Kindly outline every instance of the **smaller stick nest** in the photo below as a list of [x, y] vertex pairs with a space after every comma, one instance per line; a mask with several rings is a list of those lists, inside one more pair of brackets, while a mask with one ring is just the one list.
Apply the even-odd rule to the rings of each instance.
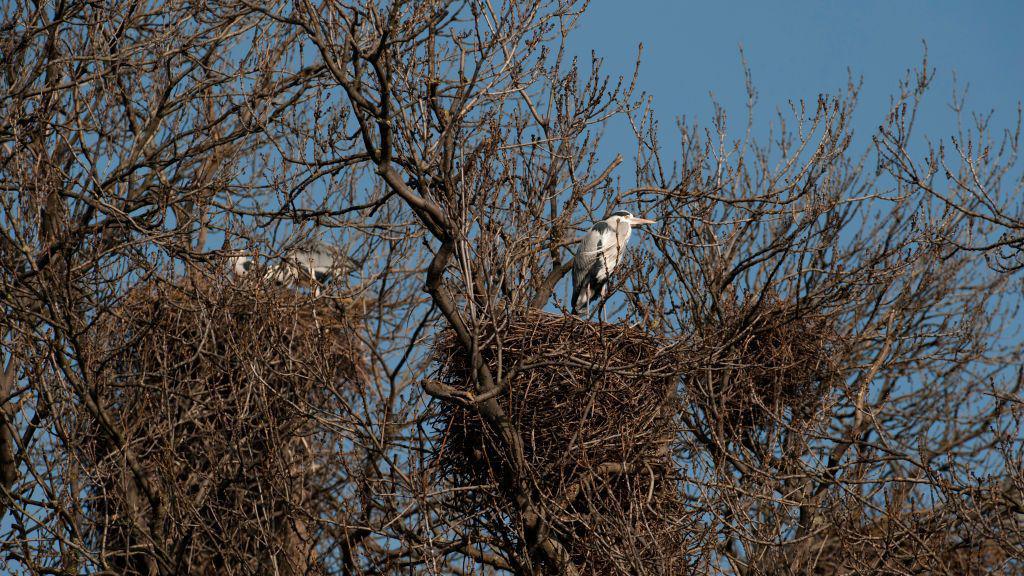
[[[651, 560], [666, 564], [665, 556], [681, 557], [681, 547], [666, 515], [651, 515], [650, 510], [683, 510], [671, 479], [673, 469], [669, 446], [675, 437], [676, 389], [681, 365], [674, 344], [628, 326], [588, 323], [572, 317], [528, 311], [480, 327], [478, 350], [502, 390], [495, 398], [523, 442], [527, 476], [533, 484], [533, 500], [547, 509], [547, 516], [578, 567], [586, 573], [621, 573], [624, 569], [606, 540], [616, 539], [622, 547], [644, 545]], [[514, 494], [503, 494], [499, 485], [511, 457], [498, 433], [490, 428], [474, 406], [443, 401], [435, 418], [435, 461], [440, 471], [460, 487], [488, 486], [480, 490], [460, 493], [454, 505], [467, 514], [515, 515]], [[436, 380], [461, 392], [477, 393], [470, 355], [451, 330], [442, 333], [435, 344]], [[645, 533], [641, 545], [625, 536]], [[654, 531], [666, 537], [650, 542]], [[665, 530], [654, 529], [658, 522], [665, 523]]]
[[700, 409], [712, 433], [720, 439], [734, 440], [741, 436], [754, 434], [775, 424], [788, 421], [791, 426], [812, 422], [826, 405], [832, 389], [842, 378], [838, 359], [841, 355], [841, 343], [828, 318], [799, 308], [770, 294], [759, 301], [738, 305], [724, 305], [716, 324], [693, 338], [691, 357], [699, 359], [689, 365], [686, 376], [686, 398]]

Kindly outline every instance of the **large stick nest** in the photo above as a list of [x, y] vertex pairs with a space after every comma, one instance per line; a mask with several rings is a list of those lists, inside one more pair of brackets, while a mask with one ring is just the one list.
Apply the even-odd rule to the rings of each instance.
[[[495, 398], [523, 441], [526, 470], [520, 471], [533, 482], [533, 499], [548, 510], [548, 515], [577, 566], [585, 573], [602, 574], [648, 572], [653, 568], [640, 569], [635, 563], [655, 564], [676, 573], [685, 554], [682, 531], [671, 525], [684, 511], [674, 481], [669, 445], [675, 437], [676, 389], [681, 368], [678, 349], [673, 343], [628, 326], [592, 323], [530, 310], [480, 327], [477, 348], [502, 390]], [[514, 495], [502, 493], [500, 480], [502, 474], [511, 474], [509, 449], [473, 406], [452, 402], [442, 403], [435, 421], [437, 467], [457, 486], [467, 488], [483, 485], [491, 489], [461, 492], [456, 505], [471, 514], [515, 516]], [[436, 380], [461, 392], [477, 392], [471, 357], [452, 331], [443, 332], [436, 342]]]
[[[114, 312], [98, 321], [88, 339], [90, 363], [87, 373], [103, 417], [81, 406], [72, 423], [84, 438], [81, 455], [92, 495], [88, 512], [95, 529], [96, 543], [110, 564], [127, 573], [148, 572], [151, 555], [130, 552], [147, 549], [154, 539], [174, 549], [190, 573], [266, 573], [272, 563], [285, 572], [302, 573], [311, 568], [312, 550], [306, 528], [317, 473], [320, 441], [313, 416], [331, 408], [327, 390], [353, 389], [363, 379], [359, 344], [354, 335], [354, 319], [328, 302], [286, 290], [221, 279], [146, 284], [134, 289]], [[141, 487], [129, 457], [134, 457], [159, 500], [157, 511]], [[117, 448], [116, 436], [123, 438], [123, 448]]]

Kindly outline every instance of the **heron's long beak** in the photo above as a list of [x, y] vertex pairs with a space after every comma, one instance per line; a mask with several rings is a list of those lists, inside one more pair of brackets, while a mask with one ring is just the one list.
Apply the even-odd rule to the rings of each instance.
[[654, 224], [656, 223], [656, 221], [637, 217], [631, 217], [630, 223], [631, 225]]

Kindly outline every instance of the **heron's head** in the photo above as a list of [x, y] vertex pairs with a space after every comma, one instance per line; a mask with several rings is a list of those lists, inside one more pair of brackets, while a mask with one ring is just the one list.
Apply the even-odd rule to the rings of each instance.
[[243, 275], [251, 269], [253, 264], [253, 260], [251, 257], [243, 255], [234, 255], [229, 258], [229, 264], [235, 274]]
[[631, 226], [656, 223], [656, 221], [638, 217], [627, 211], [621, 210], [613, 213], [610, 218], [618, 218]]

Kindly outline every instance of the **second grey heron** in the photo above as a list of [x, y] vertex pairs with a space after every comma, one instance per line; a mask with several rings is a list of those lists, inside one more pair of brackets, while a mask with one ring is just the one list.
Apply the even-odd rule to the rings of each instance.
[[320, 286], [333, 281], [340, 275], [350, 272], [356, 268], [355, 264], [336, 247], [317, 241], [308, 241], [300, 245], [283, 256], [283, 262], [271, 268], [269, 276], [276, 281], [288, 284], [296, 284], [306, 286], [317, 292]]
[[655, 221], [637, 217], [626, 211], [616, 211], [607, 219], [597, 222], [580, 241], [573, 265], [573, 282], [572, 311], [574, 315], [585, 306], [589, 315], [589, 304], [595, 297], [599, 299], [605, 296], [609, 277], [620, 262], [631, 234], [631, 226], [656, 223]]

